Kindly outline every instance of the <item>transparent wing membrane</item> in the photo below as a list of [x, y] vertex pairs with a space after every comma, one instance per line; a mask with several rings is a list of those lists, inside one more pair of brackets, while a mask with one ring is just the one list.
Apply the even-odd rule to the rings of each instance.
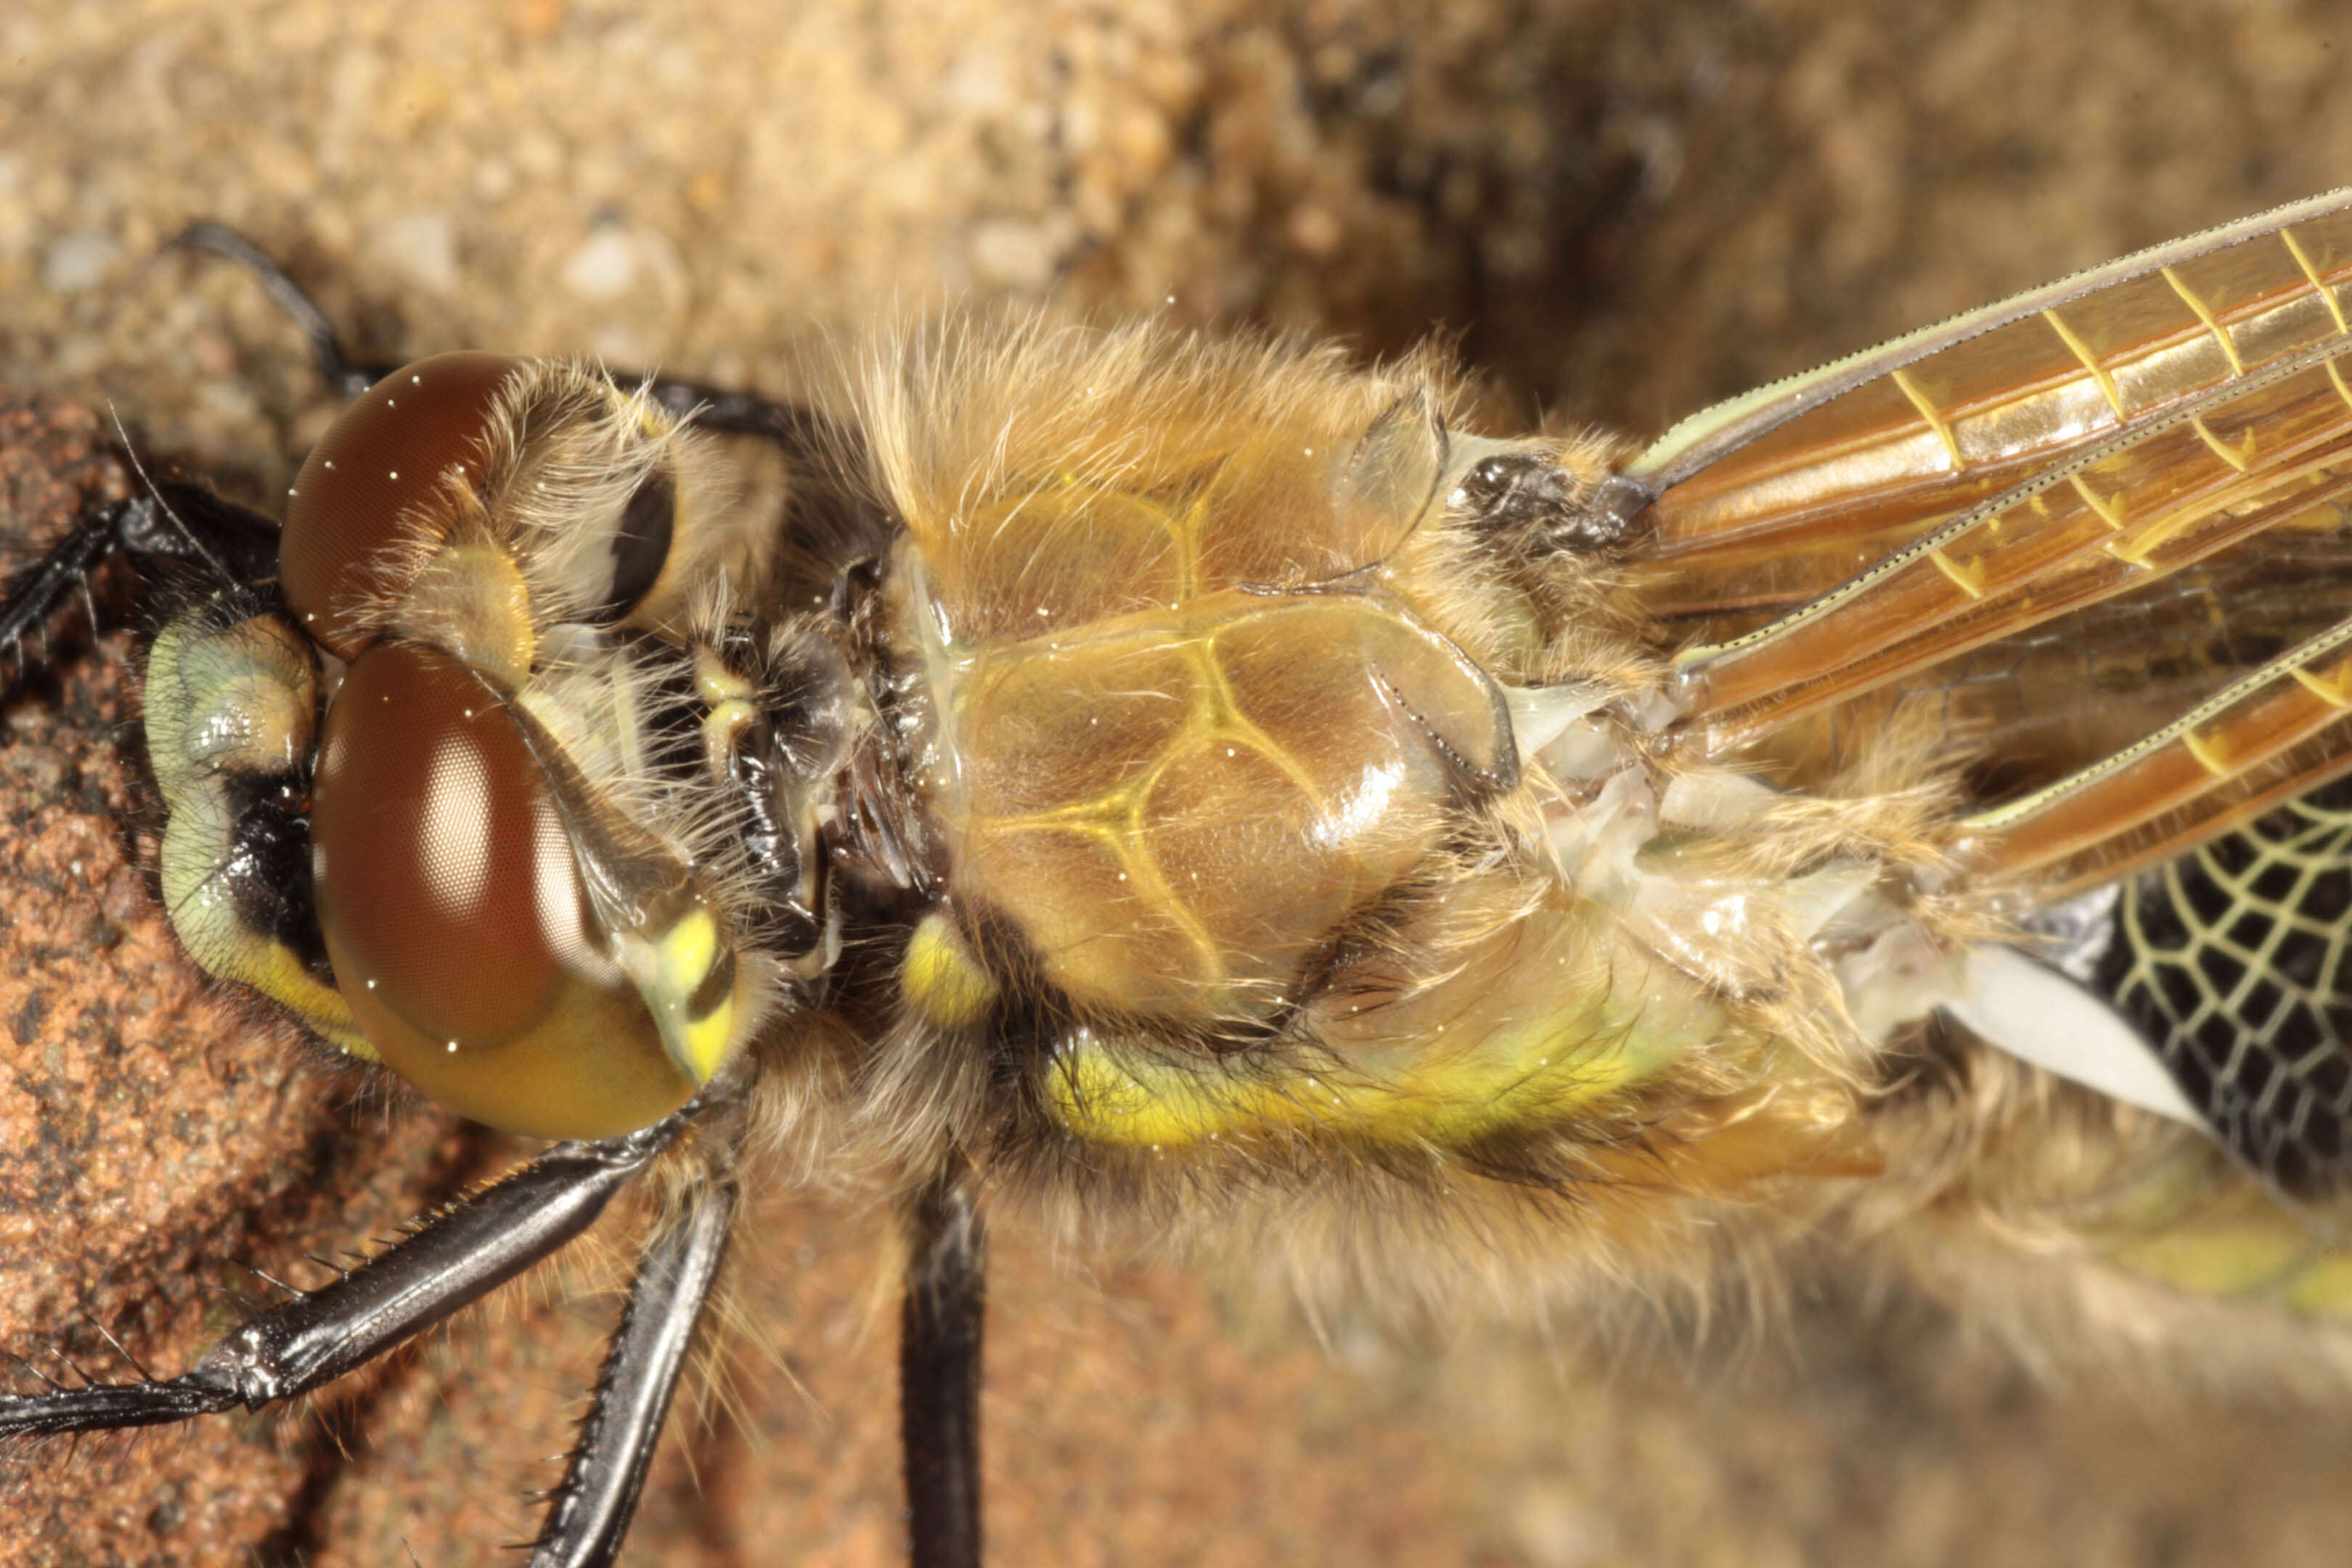
[[1962, 758], [1979, 808], [1963, 827], [1975, 875], [2017, 879], [2023, 903], [2046, 903], [2181, 854], [2352, 767], [2352, 194], [2336, 193], [2118, 261], [1888, 344], [1685, 422], [1626, 471], [1658, 492], [1652, 544], [1633, 568], [1635, 588], [1682, 646], [1675, 674], [1689, 741], [1704, 755], [1756, 757], [1793, 784], [1817, 783], [1897, 720]]
[[1745, 637], [1685, 653], [1679, 666], [1690, 706], [1707, 726], [1710, 750], [1726, 752], [1790, 719], [2234, 549], [2261, 549], [2263, 534], [2282, 528], [2326, 526], [2352, 483], [2352, 397], [2333, 358], [2322, 358], [2222, 389], [2154, 423], [2133, 426], [1923, 536], [1837, 587]]
[[2352, 1110], [2352, 192], [2338, 192], [2118, 261], [1795, 379], [1685, 422], [1625, 471], [1657, 498], [1632, 584], [1672, 645], [1685, 742], [1696, 756], [1756, 763], [1785, 786], [1817, 787], [1894, 741], [1956, 763], [1965, 795], [1949, 840], [1963, 872], [2020, 918], [2114, 888], [2095, 984], [2129, 1021], [2224, 1143], [2281, 1191], [2312, 1191], [2341, 1177]]
[[2352, 528], [2331, 511], [2326, 531], [2274, 532], [2262, 552], [2239, 552], [2150, 581], [2133, 590], [1963, 653], [1871, 692], [1790, 720], [1750, 750], [1790, 778], [1824, 779], [1863, 759], [1874, 740], [1895, 726], [1937, 737], [1964, 762], [1971, 798], [1988, 804], [2019, 799], [2141, 741], [2259, 666], [2332, 627], [2339, 606], [2352, 604]]
[[[2352, 715], [2352, 622], [2344, 622], [2251, 673], [2138, 742], [2016, 803], [1973, 816], [1966, 825], [1981, 868], [1998, 876], [2038, 871], [2059, 897], [2192, 845], [2197, 838], [2320, 783], [2352, 763], [2346, 723]], [[2149, 825], [2167, 825], [2162, 837], [2144, 844], [2135, 842]]]
[[1822, 550], [1960, 511], [2115, 429], [2152, 417], [2346, 333], [2352, 253], [2352, 192], [2337, 191], [2109, 263], [1724, 404], [1677, 426], [1626, 469], [1626, 478], [1663, 497], [1656, 510], [1662, 554], [1716, 553], [1731, 542]]

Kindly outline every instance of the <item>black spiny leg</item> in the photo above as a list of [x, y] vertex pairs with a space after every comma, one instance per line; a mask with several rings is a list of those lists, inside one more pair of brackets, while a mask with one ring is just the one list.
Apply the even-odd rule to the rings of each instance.
[[850, 439], [838, 424], [803, 405], [774, 402], [758, 395], [682, 380], [642, 377], [646, 394], [670, 412], [701, 428], [727, 434], [759, 437], [775, 444], [788, 458], [803, 463], [814, 463], [848, 449]]
[[985, 1262], [984, 1229], [974, 1205], [968, 1171], [960, 1165], [925, 1186], [908, 1205], [905, 1219], [910, 1233], [909, 1274], [902, 1303], [900, 1365], [902, 1432], [912, 1568], [977, 1568], [981, 1562], [979, 1424]]
[[733, 1180], [715, 1176], [695, 1186], [686, 1210], [647, 1242], [566, 1475], [551, 1500], [530, 1563], [531, 1568], [599, 1568], [614, 1562], [635, 1508], [702, 1310], [723, 1256], [739, 1193]]
[[35, 564], [15, 577], [0, 603], [0, 666], [23, 667], [23, 648], [68, 601], [82, 595], [98, 569], [119, 552], [152, 563], [182, 561], [222, 580], [220, 586], [254, 582], [274, 574], [278, 535], [277, 521], [194, 485], [167, 480], [152, 483], [145, 494], [100, 507], [87, 514]]
[[560, 1143], [490, 1186], [446, 1208], [395, 1247], [320, 1289], [305, 1293], [260, 1314], [229, 1334], [180, 1378], [61, 1388], [29, 1396], [0, 1398], [0, 1439], [163, 1425], [244, 1405], [251, 1410], [299, 1395], [404, 1342], [561, 1249], [592, 1223], [612, 1197], [673, 1142], [695, 1113], [691, 1109], [624, 1138]]
[[[635, 378], [663, 408], [703, 429], [768, 438], [795, 461], [814, 462], [845, 447], [845, 435], [834, 422], [802, 405], [776, 402], [751, 394], [691, 382], [615, 373], [614, 379], [625, 385]], [[264, 251], [241, 234], [218, 223], [200, 222], [191, 225], [170, 242], [172, 247], [206, 252], [230, 260], [250, 273], [307, 337], [318, 374], [346, 400], [356, 398], [398, 365], [358, 363], [351, 357], [324, 312]]]
[[203, 251], [229, 259], [254, 276], [275, 303], [298, 325], [310, 343], [313, 363], [321, 377], [346, 401], [356, 398], [396, 366], [370, 366], [353, 363], [324, 311], [265, 253], [239, 232], [216, 223], [205, 221], [192, 224], [168, 242], [168, 248]]

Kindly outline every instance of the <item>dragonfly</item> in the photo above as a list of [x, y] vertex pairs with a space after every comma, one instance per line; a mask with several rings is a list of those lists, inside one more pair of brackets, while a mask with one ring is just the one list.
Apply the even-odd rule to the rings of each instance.
[[[565, 1248], [625, 1188], [664, 1194], [533, 1562], [614, 1562], [761, 1156], [884, 1173], [906, 1240], [900, 1393], [912, 1561], [981, 1560], [978, 1398], [988, 1216], [1024, 1211], [1080, 1237], [1137, 1230], [1202, 1248], [1242, 1236], [1316, 1280], [1387, 1279], [1440, 1300], [1502, 1275], [1706, 1294], [1825, 1233], [1884, 1246], [1928, 1287], [2063, 1334], [2179, 1296], [2326, 1319], [2352, 1302], [2334, 1233], [2352, 1094], [2341, 950], [2352, 904], [2352, 595], [2347, 595], [2352, 194], [2336, 192], [2096, 268], [1701, 413], [1646, 447], [1603, 433], [1496, 431], [1438, 353], [1369, 368], [1314, 345], [974, 313], [876, 342], [805, 405], [562, 363], [462, 353], [364, 369], [268, 261], [225, 230], [197, 233], [272, 286], [351, 401], [272, 518], [169, 478], [89, 511], [0, 603], [0, 647], [20, 656], [112, 557], [142, 565], [151, 607], [142, 734], [161, 816], [156, 883], [187, 953], [376, 1077], [550, 1147], [327, 1284], [256, 1312], [187, 1372], [108, 1381], [61, 1370], [0, 1403], [0, 1439], [169, 1424], [299, 1398], [413, 1338]], [[715, 433], [773, 445], [793, 476], [782, 510], [754, 509]]]

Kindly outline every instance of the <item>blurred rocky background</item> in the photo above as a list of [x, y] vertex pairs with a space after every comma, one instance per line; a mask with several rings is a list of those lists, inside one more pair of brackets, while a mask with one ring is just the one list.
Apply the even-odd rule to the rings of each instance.
[[[2107, 256], [2352, 179], [2341, 14], [2324, 0], [1971, 0], [1858, 8], [1834, 0], [1202, 0], [1181, 5], [555, 0], [18, 0], [0, 16], [0, 384], [73, 401], [0, 407], [0, 488], [17, 549], [55, 531], [76, 496], [119, 482], [90, 407], [118, 413], [134, 450], [265, 501], [333, 413], [296, 335], [244, 275], [157, 248], [192, 218], [229, 222], [284, 260], [371, 358], [467, 346], [587, 354], [772, 391], [876, 319], [1000, 297], [1344, 337], [1368, 356], [1444, 333], [1519, 412], [1654, 429], [1710, 400]], [[1435, 1344], [1238, 1304], [1212, 1277], [1146, 1262], [1063, 1257], [1017, 1230], [1000, 1238], [988, 1374], [990, 1537], [1000, 1563], [2105, 1564], [2336, 1563], [2352, 1532], [2352, 1440], [2341, 1406], [2035, 1378], [1918, 1303], [1866, 1303], [1832, 1274], [1779, 1330], [1628, 1352], [1468, 1314]], [[10, 872], [0, 990], [0, 1348], [26, 1352], [60, 1337], [86, 1368], [120, 1374], [94, 1323], [173, 1372], [231, 1320], [243, 1264], [291, 1279], [511, 1158], [507, 1144], [354, 1091], [269, 1026], [209, 999], [177, 961], [135, 868], [118, 637], [7, 707], [0, 782]], [[299, 1414], [0, 1456], [0, 1564], [491, 1563], [530, 1531], [611, 1310], [592, 1262], [548, 1273]], [[900, 1550], [883, 1222], [856, 1194], [765, 1198], [742, 1237], [727, 1352], [666, 1444], [628, 1558], [646, 1564], [890, 1563]]]

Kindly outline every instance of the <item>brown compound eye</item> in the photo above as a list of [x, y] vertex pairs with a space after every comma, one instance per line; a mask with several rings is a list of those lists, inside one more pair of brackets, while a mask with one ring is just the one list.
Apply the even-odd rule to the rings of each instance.
[[294, 485], [287, 510], [279, 562], [281, 591], [305, 630], [322, 646], [348, 659], [369, 640], [354, 613], [404, 587], [390, 577], [387, 548], [400, 542], [403, 513], [430, 499], [453, 464], [478, 469], [483, 437], [501, 387], [526, 362], [509, 355], [460, 351], [419, 360], [378, 382], [345, 410], [310, 454]]
[[[481, 679], [451, 657], [419, 644], [381, 641], [360, 652], [327, 715], [314, 790], [312, 826], [317, 908], [340, 991], [385, 1062], [434, 1100], [489, 1125], [545, 1137], [603, 1137], [646, 1126], [688, 1100], [716, 1060], [682, 1065], [590, 907], [570, 828], [521, 722]], [[722, 1036], [731, 959], [688, 987]]]

